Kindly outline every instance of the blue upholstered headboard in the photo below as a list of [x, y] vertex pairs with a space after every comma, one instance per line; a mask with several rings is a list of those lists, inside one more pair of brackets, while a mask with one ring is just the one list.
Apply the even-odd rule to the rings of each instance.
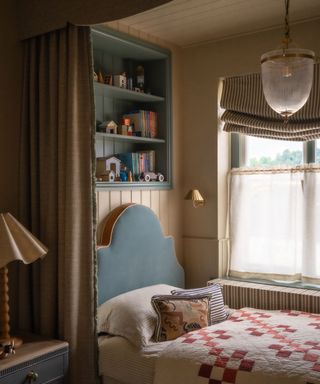
[[109, 214], [105, 222], [102, 238], [103, 246], [99, 246], [97, 251], [98, 263], [98, 305], [111, 298], [122, 293], [135, 289], [155, 284], [162, 283], [180, 287], [184, 287], [184, 272], [176, 257], [172, 237], [164, 237], [159, 220], [152, 210], [146, 206], [135, 204], [129, 204], [118, 207]]

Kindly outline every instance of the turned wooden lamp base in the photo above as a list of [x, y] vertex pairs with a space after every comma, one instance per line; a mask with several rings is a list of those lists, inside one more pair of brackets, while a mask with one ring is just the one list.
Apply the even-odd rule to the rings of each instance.
[[22, 339], [15, 337], [10, 337], [10, 331], [9, 300], [8, 274], [8, 267], [4, 267], [0, 269], [0, 307], [1, 325], [0, 342], [0, 346], [2, 346], [14, 343], [14, 348], [19, 347], [23, 343]]

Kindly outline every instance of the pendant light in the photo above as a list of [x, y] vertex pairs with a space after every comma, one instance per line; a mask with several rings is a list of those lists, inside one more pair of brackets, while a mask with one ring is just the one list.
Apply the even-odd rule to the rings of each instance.
[[313, 76], [315, 55], [313, 51], [290, 46], [291, 43], [289, 21], [289, 0], [285, 0], [285, 31], [282, 48], [267, 52], [261, 56], [261, 69], [263, 90], [266, 100], [270, 107], [286, 119], [304, 106], [310, 94], [313, 80]]

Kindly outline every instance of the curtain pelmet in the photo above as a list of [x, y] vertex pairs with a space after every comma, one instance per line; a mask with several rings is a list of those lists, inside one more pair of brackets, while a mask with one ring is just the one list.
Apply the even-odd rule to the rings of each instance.
[[314, 64], [314, 75], [313, 84], [310, 96], [306, 104], [286, 122], [283, 118], [269, 107], [264, 97], [262, 86], [261, 75], [257, 73], [240, 76], [231, 77], [224, 79], [220, 107], [226, 110], [222, 115], [221, 120], [225, 123], [223, 129], [227, 132], [234, 132], [259, 137], [283, 140], [302, 141], [314, 140], [320, 138], [320, 97], [319, 93], [320, 77], [320, 64]]
[[15, 322], [22, 328], [50, 337], [58, 337], [68, 341], [70, 345], [70, 372], [68, 383], [94, 383], [96, 378], [95, 295], [95, 202], [92, 162], [94, 155], [93, 137], [94, 133], [94, 116], [92, 52], [89, 28], [69, 25], [65, 28], [25, 41], [24, 76], [22, 110], [21, 164], [20, 187], [20, 215], [22, 220], [49, 249], [47, 256], [42, 260], [26, 268], [20, 267], [18, 306], [19, 319]]

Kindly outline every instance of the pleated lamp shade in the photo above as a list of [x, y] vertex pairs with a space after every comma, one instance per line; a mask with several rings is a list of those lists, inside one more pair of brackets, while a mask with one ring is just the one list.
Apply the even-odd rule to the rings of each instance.
[[22, 339], [12, 338], [10, 335], [10, 326], [9, 322], [10, 318], [9, 314], [8, 273], [7, 264], [16, 260], [21, 261], [25, 264], [29, 264], [44, 256], [48, 251], [48, 249], [20, 223], [9, 213], [0, 214], [0, 297], [0, 307], [1, 325], [0, 344], [4, 345], [9, 344], [15, 345], [17, 346], [22, 343]]
[[31, 263], [44, 256], [49, 250], [29, 231], [9, 213], [0, 214], [0, 269], [9, 263], [16, 260], [22, 261], [25, 265]]
[[187, 200], [192, 200], [193, 204], [193, 205], [195, 208], [204, 206], [205, 201], [198, 189], [191, 189], [186, 195], [184, 199]]

